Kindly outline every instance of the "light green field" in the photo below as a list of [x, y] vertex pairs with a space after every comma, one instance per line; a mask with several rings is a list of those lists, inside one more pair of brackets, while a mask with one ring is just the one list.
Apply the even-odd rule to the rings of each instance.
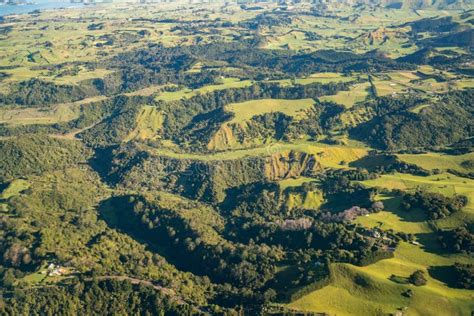
[[287, 188], [294, 187], [298, 187], [304, 184], [305, 183], [313, 182], [316, 180], [315, 179], [307, 177], [301, 177], [297, 178], [290, 178], [278, 181], [279, 187], [280, 185], [281, 190], [285, 190]]
[[417, 114], [421, 112], [422, 110], [431, 106], [431, 104], [423, 104], [419, 105], [411, 109], [410, 108], [410, 112]]
[[[404, 94], [414, 90], [427, 93], [444, 93], [452, 89], [459, 89], [470, 88], [473, 86], [473, 82], [472, 78], [458, 78], [459, 76], [450, 72], [437, 69], [427, 65], [418, 66], [418, 71], [395, 71], [373, 75], [373, 83], [378, 96]], [[420, 74], [429, 75], [427, 76], [435, 75], [442, 76], [447, 81], [439, 82], [432, 78], [421, 79]], [[416, 113], [424, 107], [421, 106], [420, 108], [411, 110]]]
[[0, 110], [0, 123], [5, 123], [9, 125], [18, 125], [41, 124], [51, 124], [70, 121], [78, 116], [78, 107], [72, 107], [72, 106], [63, 104], [56, 106], [51, 109], [31, 108], [26, 108], [7, 110]]
[[[328, 72], [324, 72], [326, 73], [315, 73], [309, 76], [309, 78], [305, 79], [297, 79], [296, 82], [299, 83], [304, 84], [316, 82], [322, 83], [337, 82], [347, 82], [355, 79], [355, 77], [353, 76], [346, 76], [340, 73]], [[311, 80], [307, 82], [305, 80]]]
[[399, 189], [407, 191], [410, 191], [418, 189], [439, 193], [449, 196], [456, 194], [466, 195], [468, 198], [468, 204], [465, 210], [474, 214], [474, 180], [455, 176], [447, 173], [443, 173], [426, 177], [416, 176], [409, 174], [404, 174], [397, 173], [384, 175], [376, 179], [361, 182], [368, 187], [382, 187], [390, 189]]
[[86, 104], [103, 100], [104, 100], [108, 97], [102, 96], [97, 96], [95, 97], [87, 98], [77, 102], [60, 104], [45, 108], [17, 108], [0, 110], [0, 124], [5, 124], [13, 126], [16, 125], [43, 124], [51, 124], [70, 121], [79, 117], [80, 113], [80, 106]]
[[230, 104], [224, 107], [226, 111], [234, 113], [234, 117], [231, 121], [227, 122], [228, 124], [235, 123], [241, 123], [249, 120], [253, 117], [261, 114], [278, 112], [300, 119], [305, 117], [305, 111], [310, 109], [315, 102], [313, 99], [286, 100], [284, 99], [263, 99], [261, 100], [255, 100], [239, 103]]
[[396, 82], [387, 80], [374, 80], [373, 83], [376, 90], [377, 96], [395, 95], [398, 93], [404, 93], [408, 92], [408, 90], [406, 86]]
[[325, 84], [333, 82], [347, 82], [355, 80], [360, 75], [354, 76], [347, 76], [341, 73], [329, 72], [323, 72], [319, 73], [314, 73], [307, 77], [301, 78], [288, 79], [276, 80], [270, 80], [267, 82], [273, 82], [278, 83], [283, 86], [291, 86], [294, 84], [298, 84], [305, 85], [315, 83], [320, 83]]
[[[397, 249], [394, 258], [380, 261], [366, 267], [358, 267], [347, 264], [333, 264], [334, 278], [333, 283], [302, 298], [290, 304], [289, 307], [304, 311], [325, 312], [331, 315], [379, 315], [392, 314], [407, 306], [406, 315], [468, 315], [474, 306], [472, 291], [449, 288], [441, 282], [429, 277], [427, 285], [420, 287], [404, 284], [398, 284], [388, 279], [392, 274], [403, 277], [407, 277], [416, 270], [420, 269], [424, 270], [429, 265], [444, 265], [451, 264], [455, 261], [465, 261], [467, 258], [448, 258], [425, 252], [417, 246], [405, 243], [401, 243]], [[410, 288], [415, 294], [410, 298], [406, 298], [400, 294]]]
[[[474, 157], [474, 153], [470, 153], [461, 155], [449, 155], [441, 153], [427, 153], [425, 154], [401, 154], [397, 155], [401, 160], [408, 163], [417, 165], [425, 169], [429, 170], [438, 169], [443, 170], [452, 169], [463, 172], [474, 172]], [[471, 164], [465, 163], [469, 161], [473, 161]]]
[[408, 83], [412, 80], [416, 80], [420, 78], [419, 77], [416, 73], [416, 71], [393, 71], [385, 73], [393, 80], [393, 81], [401, 83]]
[[60, 75], [60, 70], [51, 72], [44, 70], [33, 69], [32, 67], [26, 67], [22, 66], [16, 68], [1, 70], [10, 76], [0, 83], [2, 86], [12, 82], [25, 81], [25, 80], [36, 79], [52, 82], [61, 85], [72, 85], [77, 84], [81, 81], [86, 80], [99, 78], [103, 78], [107, 75], [112, 73], [112, 71], [98, 68], [93, 70], [88, 70], [83, 67], [78, 67], [77, 74], [71, 75]]
[[370, 88], [370, 84], [367, 82], [364, 83], [356, 84], [348, 91], [339, 91], [336, 95], [324, 96], [318, 98], [322, 101], [329, 101], [337, 103], [343, 105], [347, 108], [351, 107], [358, 102], [364, 101], [368, 95], [368, 89]]
[[384, 203], [384, 210], [378, 213], [369, 214], [368, 216], [362, 216], [357, 218], [354, 222], [361, 224], [366, 227], [378, 227], [384, 230], [392, 229], [397, 231], [414, 234], [425, 233], [430, 233], [432, 230], [426, 221], [428, 217], [420, 210], [414, 210], [409, 212], [402, 210], [400, 206], [401, 202], [401, 198], [388, 195], [381, 195], [376, 198]]
[[21, 282], [24, 282], [28, 284], [29, 285], [36, 285], [40, 283], [45, 281], [48, 277], [46, 274], [42, 274], [40, 271], [33, 273], [27, 275], [21, 279]]
[[80, 81], [93, 79], [102, 78], [112, 73], [112, 71], [98, 68], [93, 70], [82, 70], [76, 75], [71, 75], [58, 77], [58, 76], [54, 77], [46, 76], [43, 80], [49, 80], [54, 82], [58, 84], [66, 84], [64, 85], [78, 84]]
[[347, 166], [341, 165], [343, 161], [347, 163], [360, 159], [368, 154], [368, 148], [355, 146], [332, 146], [304, 141], [301, 142], [287, 143], [278, 142], [264, 146], [254, 148], [220, 152], [216, 153], [203, 155], [199, 154], [181, 153], [165, 148], [154, 148], [141, 144], [147, 150], [158, 155], [162, 155], [174, 158], [187, 159], [193, 159], [206, 161], [236, 159], [255, 156], [268, 156], [275, 153], [283, 152], [292, 150], [316, 155], [317, 160], [323, 167], [340, 168], [347, 168]]
[[306, 193], [289, 193], [285, 202], [285, 206], [290, 210], [297, 208], [299, 209], [314, 210], [318, 210], [324, 201], [323, 197], [322, 192], [318, 191], [310, 191]]
[[190, 98], [194, 96], [199, 94], [203, 94], [219, 90], [247, 87], [253, 84], [253, 82], [249, 80], [241, 80], [237, 78], [224, 78], [222, 84], [211, 85], [205, 86], [201, 88], [193, 90], [188, 88], [170, 92], [164, 92], [160, 94], [156, 97], [157, 100], [168, 101], [174, 101], [179, 100], [183, 98]]

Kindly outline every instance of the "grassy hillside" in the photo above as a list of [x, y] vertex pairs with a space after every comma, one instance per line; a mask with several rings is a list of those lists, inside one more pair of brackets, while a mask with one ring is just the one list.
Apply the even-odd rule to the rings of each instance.
[[[473, 307], [471, 291], [451, 289], [439, 281], [429, 278], [427, 286], [417, 287], [410, 285], [396, 283], [388, 279], [392, 275], [406, 277], [417, 269], [425, 269], [430, 265], [446, 265], [463, 258], [445, 258], [441, 256], [428, 253], [415, 246], [407, 244], [401, 244], [395, 253], [395, 258], [383, 260], [367, 267], [360, 268], [349, 265], [340, 264], [333, 266], [335, 276], [333, 282], [328, 286], [312, 293], [290, 304], [290, 307], [303, 311], [311, 311], [316, 312], [325, 311], [331, 314], [344, 315], [378, 315], [382, 313], [395, 313], [403, 310], [409, 315], [443, 314], [456, 315], [463, 315], [470, 312]], [[411, 298], [404, 297], [402, 293], [410, 288], [414, 293]]]
[[250, 119], [255, 116], [267, 113], [281, 112], [289, 116], [303, 118], [305, 110], [309, 110], [314, 103], [314, 101], [310, 99], [291, 100], [273, 99], [265, 99], [261, 100], [249, 101], [241, 103], [226, 105], [225, 110], [233, 113], [234, 115], [232, 119], [227, 124], [238, 123], [242, 123]]
[[435, 153], [428, 153], [426, 154], [421, 154], [413, 155], [407, 154], [397, 155], [401, 160], [414, 164], [418, 165], [423, 168], [428, 169], [437, 169], [444, 170], [451, 169], [463, 172], [474, 172], [474, 153], [470, 153], [461, 155], [451, 155]]

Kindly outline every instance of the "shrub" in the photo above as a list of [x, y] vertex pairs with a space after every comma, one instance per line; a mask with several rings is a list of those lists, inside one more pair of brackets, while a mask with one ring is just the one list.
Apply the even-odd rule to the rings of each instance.
[[423, 271], [422, 270], [418, 270], [416, 271], [410, 275], [409, 280], [410, 283], [416, 286], [421, 286], [426, 285], [427, 281], [427, 280]]

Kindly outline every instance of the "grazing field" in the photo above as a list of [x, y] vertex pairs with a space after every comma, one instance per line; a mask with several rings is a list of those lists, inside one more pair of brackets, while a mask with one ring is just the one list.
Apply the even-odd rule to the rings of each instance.
[[[404, 310], [409, 315], [466, 315], [474, 306], [471, 292], [467, 290], [450, 289], [441, 282], [428, 276], [428, 284], [419, 288], [408, 284], [399, 284], [389, 279], [392, 274], [401, 277], [407, 277], [416, 270], [423, 269], [430, 265], [447, 265], [457, 261], [467, 260], [467, 258], [446, 258], [442, 256], [426, 252], [417, 246], [405, 243], [401, 243], [399, 247], [395, 252], [395, 258], [383, 260], [366, 267], [358, 267], [346, 264], [333, 264], [334, 280], [330, 285], [316, 291], [288, 305], [292, 308], [303, 311], [319, 312], [323, 311], [332, 315], [369, 315], [392, 314]], [[414, 294], [409, 298], [402, 295], [408, 289], [412, 290]]]
[[[457, 176], [447, 173], [443, 173], [426, 177], [416, 176], [409, 174], [404, 174], [397, 173], [393, 174], [382, 175], [379, 179], [363, 181], [363, 184], [370, 187], [379, 187], [391, 189], [398, 189], [406, 191], [413, 191], [419, 189], [431, 192], [440, 193], [447, 196], [451, 196], [456, 194], [461, 195], [465, 195], [468, 199], [468, 204], [463, 210], [471, 219], [474, 215], [474, 180]], [[450, 219], [448, 218], [443, 221], [447, 221]]]
[[365, 216], [358, 217], [355, 222], [361, 224], [366, 227], [377, 227], [384, 230], [392, 229], [396, 231], [404, 232], [414, 234], [427, 233], [431, 233], [432, 230], [426, 221], [428, 218], [422, 210], [417, 210], [409, 212], [405, 211], [401, 208], [401, 198], [390, 195], [377, 195], [377, 200], [382, 201], [385, 207], [382, 211]]
[[407, 93], [409, 90], [408, 86], [402, 83], [396, 82], [396, 81], [380, 79], [377, 78], [372, 81], [373, 84], [376, 92], [377, 96], [384, 96], [391, 95], [395, 96], [399, 93]]
[[397, 155], [401, 160], [411, 164], [417, 165], [425, 169], [431, 170], [436, 169], [444, 170], [451, 169], [463, 172], [474, 172], [474, 153], [470, 153], [461, 155], [451, 155], [440, 153], [428, 153], [424, 154], [401, 154]]
[[0, 124], [4, 124], [12, 126], [19, 125], [42, 124], [51, 124], [70, 121], [80, 116], [80, 106], [107, 99], [107, 96], [98, 96], [96, 97], [87, 98], [80, 101], [70, 103], [58, 104], [43, 108], [10, 108], [0, 109]]
[[33, 79], [37, 79], [55, 83], [59, 85], [74, 85], [80, 83], [81, 81], [93, 79], [103, 78], [107, 75], [114, 73], [109, 70], [100, 68], [94, 69], [88, 69], [84, 67], [75, 66], [77, 67], [66, 67], [59, 70], [47, 70], [37, 69], [33, 67], [19, 67], [8, 69], [2, 69], [2, 72], [8, 75], [8, 76], [5, 80], [1, 81], [0, 87], [1, 87], [13, 82], [23, 81]]
[[351, 107], [358, 102], [364, 101], [369, 94], [370, 85], [367, 81], [366, 83], [357, 84], [352, 87], [349, 91], [341, 91], [334, 95], [325, 96], [318, 98], [322, 101], [329, 101], [337, 103], [343, 105], [347, 108]]
[[284, 190], [287, 188], [298, 187], [299, 187], [305, 183], [315, 182], [315, 179], [307, 177], [299, 177], [297, 178], [290, 178], [282, 180], [281, 179], [278, 183], [281, 189]]
[[285, 202], [285, 206], [290, 210], [295, 209], [318, 210], [323, 203], [324, 199], [322, 195], [322, 192], [318, 191], [310, 191], [306, 193], [289, 193]]
[[78, 117], [78, 107], [64, 104], [55, 106], [51, 109], [49, 108], [45, 109], [37, 108], [29, 108], [5, 110], [0, 110], [0, 124], [5, 123], [9, 125], [18, 125], [41, 124], [52, 124], [62, 122], [66, 122]]
[[315, 102], [314, 100], [310, 99], [291, 100], [279, 99], [264, 99], [260, 100], [255, 100], [227, 105], [225, 108], [226, 111], [234, 113], [233, 119], [226, 123], [242, 123], [249, 120], [253, 117], [262, 114], [279, 112], [300, 119], [305, 117], [305, 111], [310, 109]]
[[186, 88], [175, 91], [163, 92], [159, 94], [156, 98], [157, 100], [166, 101], [174, 101], [179, 100], [183, 98], [190, 98], [196, 95], [208, 93], [214, 91], [227, 89], [234, 88], [238, 88], [250, 86], [253, 82], [249, 80], [240, 80], [236, 78], [222, 78], [222, 84], [208, 85], [201, 88], [196, 89], [192, 89]]
[[310, 75], [306, 77], [300, 77], [292, 79], [272, 80], [268, 80], [265, 82], [273, 82], [278, 83], [283, 86], [291, 86], [295, 84], [308, 85], [306, 84], [318, 83], [325, 84], [335, 82], [349, 82], [364, 76], [362, 74], [350, 75], [346, 75], [341, 73], [331, 72], [325, 72], [323, 73], [315, 73]]

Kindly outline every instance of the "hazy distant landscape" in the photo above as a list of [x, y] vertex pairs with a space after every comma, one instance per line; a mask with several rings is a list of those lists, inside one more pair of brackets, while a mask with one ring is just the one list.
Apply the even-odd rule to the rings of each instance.
[[11, 4], [5, 3], [4, 5], [0, 4], [0, 16], [15, 14], [22, 14], [29, 13], [36, 10], [48, 10], [62, 8], [78, 7], [83, 4], [77, 3], [72, 3], [69, 1], [58, 1], [42, 0], [38, 0], [30, 3], [19, 3]]
[[354, 1], [234, 2], [74, 3], [42, 2], [0, 6], [0, 285], [0, 311], [2, 315], [377, 315], [470, 315], [474, 310], [474, 63], [474, 8], [469, 1]]

